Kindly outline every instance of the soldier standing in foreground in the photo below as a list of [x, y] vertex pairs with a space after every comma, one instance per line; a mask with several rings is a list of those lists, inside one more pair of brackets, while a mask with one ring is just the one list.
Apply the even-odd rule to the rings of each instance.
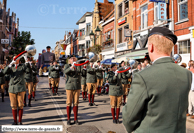
[[149, 56], [153, 65], [135, 74], [132, 83], [128, 97], [128, 100], [122, 111], [123, 116], [123, 123], [126, 129], [129, 133], [133, 132], [158, 133], [186, 133], [186, 113], [188, 106], [188, 95], [191, 87], [192, 77], [191, 72], [185, 69], [174, 63], [174, 62], [170, 56], [174, 45], [177, 41], [177, 37], [169, 29], [162, 27], [154, 27], [150, 32], [148, 36], [148, 43], [147, 41]]
[[[122, 103], [123, 90], [122, 87], [121, 78], [121, 74], [118, 74], [117, 71], [119, 70], [116, 70], [117, 68], [116, 64], [112, 64], [111, 67], [111, 71], [109, 71], [107, 77], [109, 78], [107, 78], [109, 85], [109, 93], [110, 99], [111, 111], [113, 119], [113, 123], [117, 124], [121, 123], [119, 121], [120, 107]], [[116, 119], [115, 116], [115, 107], [116, 109]]]
[[[26, 63], [24, 64], [19, 64], [20, 60], [18, 59], [17, 61], [13, 61], [4, 69], [4, 73], [7, 74], [9, 74], [11, 77], [9, 85], [9, 90], [10, 104], [12, 108], [12, 112], [14, 121], [12, 125], [17, 125], [18, 123], [19, 121], [19, 125], [22, 125], [22, 120], [23, 110], [24, 102], [23, 104], [24, 98], [24, 96], [26, 92], [25, 80], [24, 78], [27, 68], [29, 68], [31, 67], [28, 61], [26, 56], [25, 59]], [[18, 108], [19, 120], [17, 123], [17, 110]]]
[[78, 110], [79, 98], [81, 87], [81, 75], [80, 77], [81, 70], [81, 66], [76, 67], [74, 65], [77, 60], [78, 59], [74, 56], [76, 55], [71, 55], [70, 59], [69, 60], [69, 64], [66, 64], [64, 70], [64, 74], [66, 74], [66, 84], [65, 86], [67, 98], [66, 102], [67, 106], [66, 108], [67, 112], [67, 125], [71, 125], [71, 119], [70, 121], [71, 111], [71, 107], [73, 101], [74, 122], [75, 124], [79, 125], [78, 118], [77, 120]]

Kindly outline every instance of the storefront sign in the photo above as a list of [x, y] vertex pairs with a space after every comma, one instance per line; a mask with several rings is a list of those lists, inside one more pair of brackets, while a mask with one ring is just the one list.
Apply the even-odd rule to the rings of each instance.
[[169, 3], [169, 0], [148, 0], [151, 2], [160, 2], [165, 3]]
[[163, 3], [159, 2], [158, 5], [158, 19], [161, 20], [167, 20], [166, 17], [167, 12], [166, 9], [166, 3]]
[[126, 23], [127, 19], [126, 17], [118, 21], [118, 25], [122, 25], [122, 24]]
[[117, 45], [117, 51], [121, 51], [126, 50], [128, 49], [127, 44], [127, 42], [122, 43], [118, 44]]
[[9, 44], [9, 39], [1, 39], [1, 44]]

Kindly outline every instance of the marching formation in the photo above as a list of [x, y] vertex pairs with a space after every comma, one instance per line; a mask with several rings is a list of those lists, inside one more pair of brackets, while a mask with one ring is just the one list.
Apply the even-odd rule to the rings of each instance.
[[[88, 61], [81, 61], [76, 59], [75, 55], [71, 55], [66, 65], [62, 68], [55, 59], [55, 55], [50, 52], [50, 46], [47, 47], [47, 52], [45, 51], [41, 58], [41, 67], [39, 71], [46, 66], [48, 70], [48, 83], [53, 96], [58, 95], [58, 91], [61, 71], [65, 77], [66, 81], [65, 85], [66, 95], [67, 126], [72, 124], [70, 118], [72, 108], [74, 115], [74, 124], [79, 125], [78, 116], [78, 110], [80, 91], [84, 102], [88, 97], [89, 106], [98, 106], [95, 102], [95, 94], [102, 95], [102, 93], [109, 94], [110, 100], [110, 112], [111, 112], [114, 124], [119, 124], [120, 106], [124, 106], [122, 111], [123, 123], [128, 132], [138, 131], [141, 132], [184, 132], [186, 127], [185, 128], [186, 113], [188, 102], [188, 94], [191, 87], [192, 74], [186, 69], [184, 69], [176, 64], [179, 58], [174, 59], [174, 62], [170, 56], [173, 47], [177, 40], [177, 37], [172, 32], [165, 28], [161, 27], [156, 27], [151, 30], [147, 39], [149, 56], [152, 64], [148, 63], [147, 59], [142, 64], [132, 60], [128, 64], [123, 61], [120, 62], [119, 67], [116, 63], [111, 65], [110, 69], [105, 68], [97, 58], [95, 54], [89, 57]], [[21, 63], [19, 57], [15, 56], [12, 62], [6, 66], [4, 65], [0, 65], [0, 83], [2, 98], [2, 102], [4, 102], [4, 91], [10, 98], [10, 103], [14, 120], [13, 125], [22, 125], [23, 108], [27, 105], [26, 99], [28, 96], [28, 106], [31, 107], [31, 101], [33, 98], [36, 102], [35, 96], [36, 88], [38, 81], [38, 69], [34, 61], [32, 61], [28, 54], [24, 54], [25, 63]], [[179, 78], [184, 76], [184, 80]], [[17, 122], [17, 116], [19, 116], [19, 120]], [[33, 51], [30, 49], [27, 53]], [[167, 111], [166, 108], [170, 108]]]

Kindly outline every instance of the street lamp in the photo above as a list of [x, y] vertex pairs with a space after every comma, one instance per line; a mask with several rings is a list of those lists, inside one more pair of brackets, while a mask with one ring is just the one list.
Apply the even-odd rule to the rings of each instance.
[[90, 39], [93, 40], [94, 38], [94, 34], [92, 30], [91, 33], [88, 35], [90, 35]]
[[97, 35], [98, 36], [99, 36], [101, 31], [99, 27], [97, 26], [96, 30], [95, 31]]

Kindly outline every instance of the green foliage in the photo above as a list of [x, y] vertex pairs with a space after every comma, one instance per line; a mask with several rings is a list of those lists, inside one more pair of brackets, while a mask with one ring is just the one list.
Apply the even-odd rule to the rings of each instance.
[[[12, 46], [16, 48], [14, 51], [11, 51], [13, 52], [9, 54], [11, 54], [15, 53], [13, 54], [18, 54], [25, 50], [26, 45], [31, 45], [35, 44], [34, 39], [31, 39], [31, 35], [30, 31], [21, 31], [23, 32], [18, 32], [18, 36], [14, 38], [16, 39], [13, 40]], [[21, 47], [21, 51], [20, 49]]]
[[88, 52], [93, 52], [97, 54], [99, 54], [102, 50], [102, 46], [97, 44], [93, 46], [88, 48]]

